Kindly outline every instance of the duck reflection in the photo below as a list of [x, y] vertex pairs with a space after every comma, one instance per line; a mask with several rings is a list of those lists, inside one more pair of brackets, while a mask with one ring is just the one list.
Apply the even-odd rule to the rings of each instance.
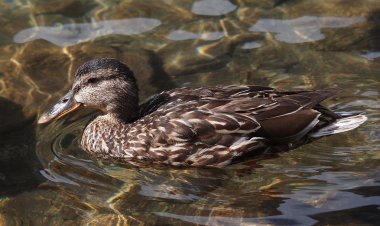
[[[253, 174], [240, 174], [241, 176], [237, 178], [237, 173], [235, 169], [160, 169], [146, 168], [144, 169], [133, 169], [110, 172], [111, 174], [124, 182], [124, 184], [116, 194], [108, 199], [109, 206], [120, 216], [128, 222], [155, 224], [167, 224], [169, 219], [170, 224], [180, 224], [186, 222], [200, 224], [208, 224], [213, 222], [216, 218], [229, 219], [230, 223], [240, 219], [270, 214], [277, 215], [281, 213], [276, 210], [283, 199], [276, 196], [279, 194], [272, 194], [265, 187], [271, 183], [270, 179], [257, 178], [260, 176]], [[249, 190], [242, 189], [248, 185], [256, 184], [256, 188], [251, 185]], [[187, 218], [195, 218], [191, 216], [198, 216], [199, 219], [188, 220]], [[265, 204], [269, 200], [273, 204], [269, 206]]]

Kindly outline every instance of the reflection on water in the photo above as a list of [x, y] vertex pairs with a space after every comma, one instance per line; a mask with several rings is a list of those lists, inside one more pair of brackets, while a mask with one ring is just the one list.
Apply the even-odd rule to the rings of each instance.
[[254, 42], [246, 42], [246, 44], [245, 42], [241, 48], [244, 49], [252, 49], [261, 47], [260, 43]]
[[[379, 35], [380, 2], [370, 0], [350, 1], [232, 1], [224, 0], [168, 1], [82, 1], [71, 0], [54, 2], [38, 1], [0, 1], [0, 120], [0, 162], [0, 190], [0, 225], [114, 225], [118, 224], [179, 225], [236, 225], [263, 224], [286, 225], [315, 225], [338, 224], [374, 225], [379, 221], [380, 193], [380, 151], [379, 50], [377, 42]], [[263, 156], [221, 169], [136, 168], [98, 161], [81, 150], [79, 142], [83, 128], [98, 112], [83, 112], [66, 117], [47, 126], [35, 129], [33, 121], [42, 106], [53, 102], [69, 85], [74, 70], [86, 60], [105, 56], [118, 58], [131, 64], [139, 82], [142, 99], [161, 90], [174, 87], [231, 84], [250, 84], [267, 85], [282, 89], [312, 89], [337, 85], [344, 90], [339, 96], [326, 103], [337, 111], [364, 111], [370, 119], [362, 126], [351, 132], [331, 136], [289, 152]]]
[[266, 19], [262, 19], [258, 20], [256, 24], [249, 29], [250, 31], [255, 32], [272, 32], [278, 34], [274, 37], [280, 41], [288, 43], [296, 43], [311, 42], [320, 40], [326, 38], [321, 31], [321, 29], [326, 28], [339, 28], [348, 27], [356, 23], [365, 22], [365, 18], [350, 18], [328, 17], [319, 17], [305, 16], [299, 18], [288, 20]]
[[100, 37], [114, 34], [115, 35], [134, 35], [143, 33], [153, 29], [161, 24], [160, 20], [143, 18], [131, 18], [133, 19], [113, 20], [109, 20], [97, 22], [73, 24], [65, 24], [61, 26], [53, 27], [39, 27], [29, 28], [19, 32], [13, 38], [15, 43], [23, 43], [32, 41], [36, 39], [44, 39], [51, 42], [56, 45], [61, 46], [68, 46], [92, 40]]
[[380, 52], [369, 52], [362, 55], [362, 56], [368, 59], [369, 60], [374, 60], [379, 57], [380, 57]]
[[212, 16], [218, 16], [226, 14], [236, 9], [236, 5], [232, 4], [230, 1], [226, 0], [203, 0], [199, 1], [195, 1], [192, 6], [192, 10], [191, 10], [194, 14]]

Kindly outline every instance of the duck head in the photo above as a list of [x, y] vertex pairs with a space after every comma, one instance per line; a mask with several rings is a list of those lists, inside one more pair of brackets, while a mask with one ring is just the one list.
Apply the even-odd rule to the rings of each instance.
[[99, 109], [105, 114], [109, 114], [117, 118], [127, 122], [134, 121], [138, 116], [138, 89], [133, 72], [126, 65], [115, 59], [107, 58], [101, 58], [87, 62], [80, 66], [76, 72], [72, 87], [62, 98], [49, 109], [41, 115], [38, 121], [39, 124], [47, 123], [58, 119], [82, 107], [89, 107]]

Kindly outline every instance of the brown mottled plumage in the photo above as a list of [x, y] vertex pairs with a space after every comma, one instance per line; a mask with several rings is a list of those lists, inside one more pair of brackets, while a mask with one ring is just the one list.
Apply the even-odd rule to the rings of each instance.
[[87, 125], [82, 136], [81, 144], [86, 151], [100, 158], [112, 159], [137, 165], [148, 164], [159, 164], [179, 166], [203, 166], [222, 167], [229, 164], [238, 157], [261, 153], [264, 149], [280, 147], [294, 148], [318, 137], [354, 129], [365, 121], [366, 117], [362, 115], [356, 115], [344, 118], [318, 104], [323, 100], [336, 94], [339, 89], [331, 88], [314, 91], [281, 92], [269, 87], [246, 85], [237, 85], [221, 87], [193, 88], [179, 88], [157, 94], [139, 106], [137, 85], [133, 74], [126, 65], [114, 59], [105, 58], [87, 62], [78, 69], [72, 88], [66, 96], [50, 110], [41, 116], [39, 123], [44, 123], [58, 118], [82, 106], [91, 106], [102, 110], [104, 114], [96, 118]]

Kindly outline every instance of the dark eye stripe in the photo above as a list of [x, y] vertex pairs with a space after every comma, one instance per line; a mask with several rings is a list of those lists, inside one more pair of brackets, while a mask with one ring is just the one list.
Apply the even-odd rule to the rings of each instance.
[[87, 83], [97, 83], [99, 80], [99, 78], [89, 78], [87, 81]]
[[84, 87], [85, 87], [91, 84], [94, 85], [99, 83], [103, 81], [116, 79], [121, 77], [117, 75], [109, 75], [111, 76], [94, 77], [90, 78], [86, 81], [81, 84], [80, 85], [73, 88], [73, 93], [77, 93], [78, 91]]
[[94, 84], [98, 83], [102, 81], [108, 80], [112, 80], [116, 78], [117, 77], [121, 77], [116, 75], [111, 75], [111, 76], [95, 77], [90, 78], [85, 82], [82, 84], [84, 86], [90, 84]]

